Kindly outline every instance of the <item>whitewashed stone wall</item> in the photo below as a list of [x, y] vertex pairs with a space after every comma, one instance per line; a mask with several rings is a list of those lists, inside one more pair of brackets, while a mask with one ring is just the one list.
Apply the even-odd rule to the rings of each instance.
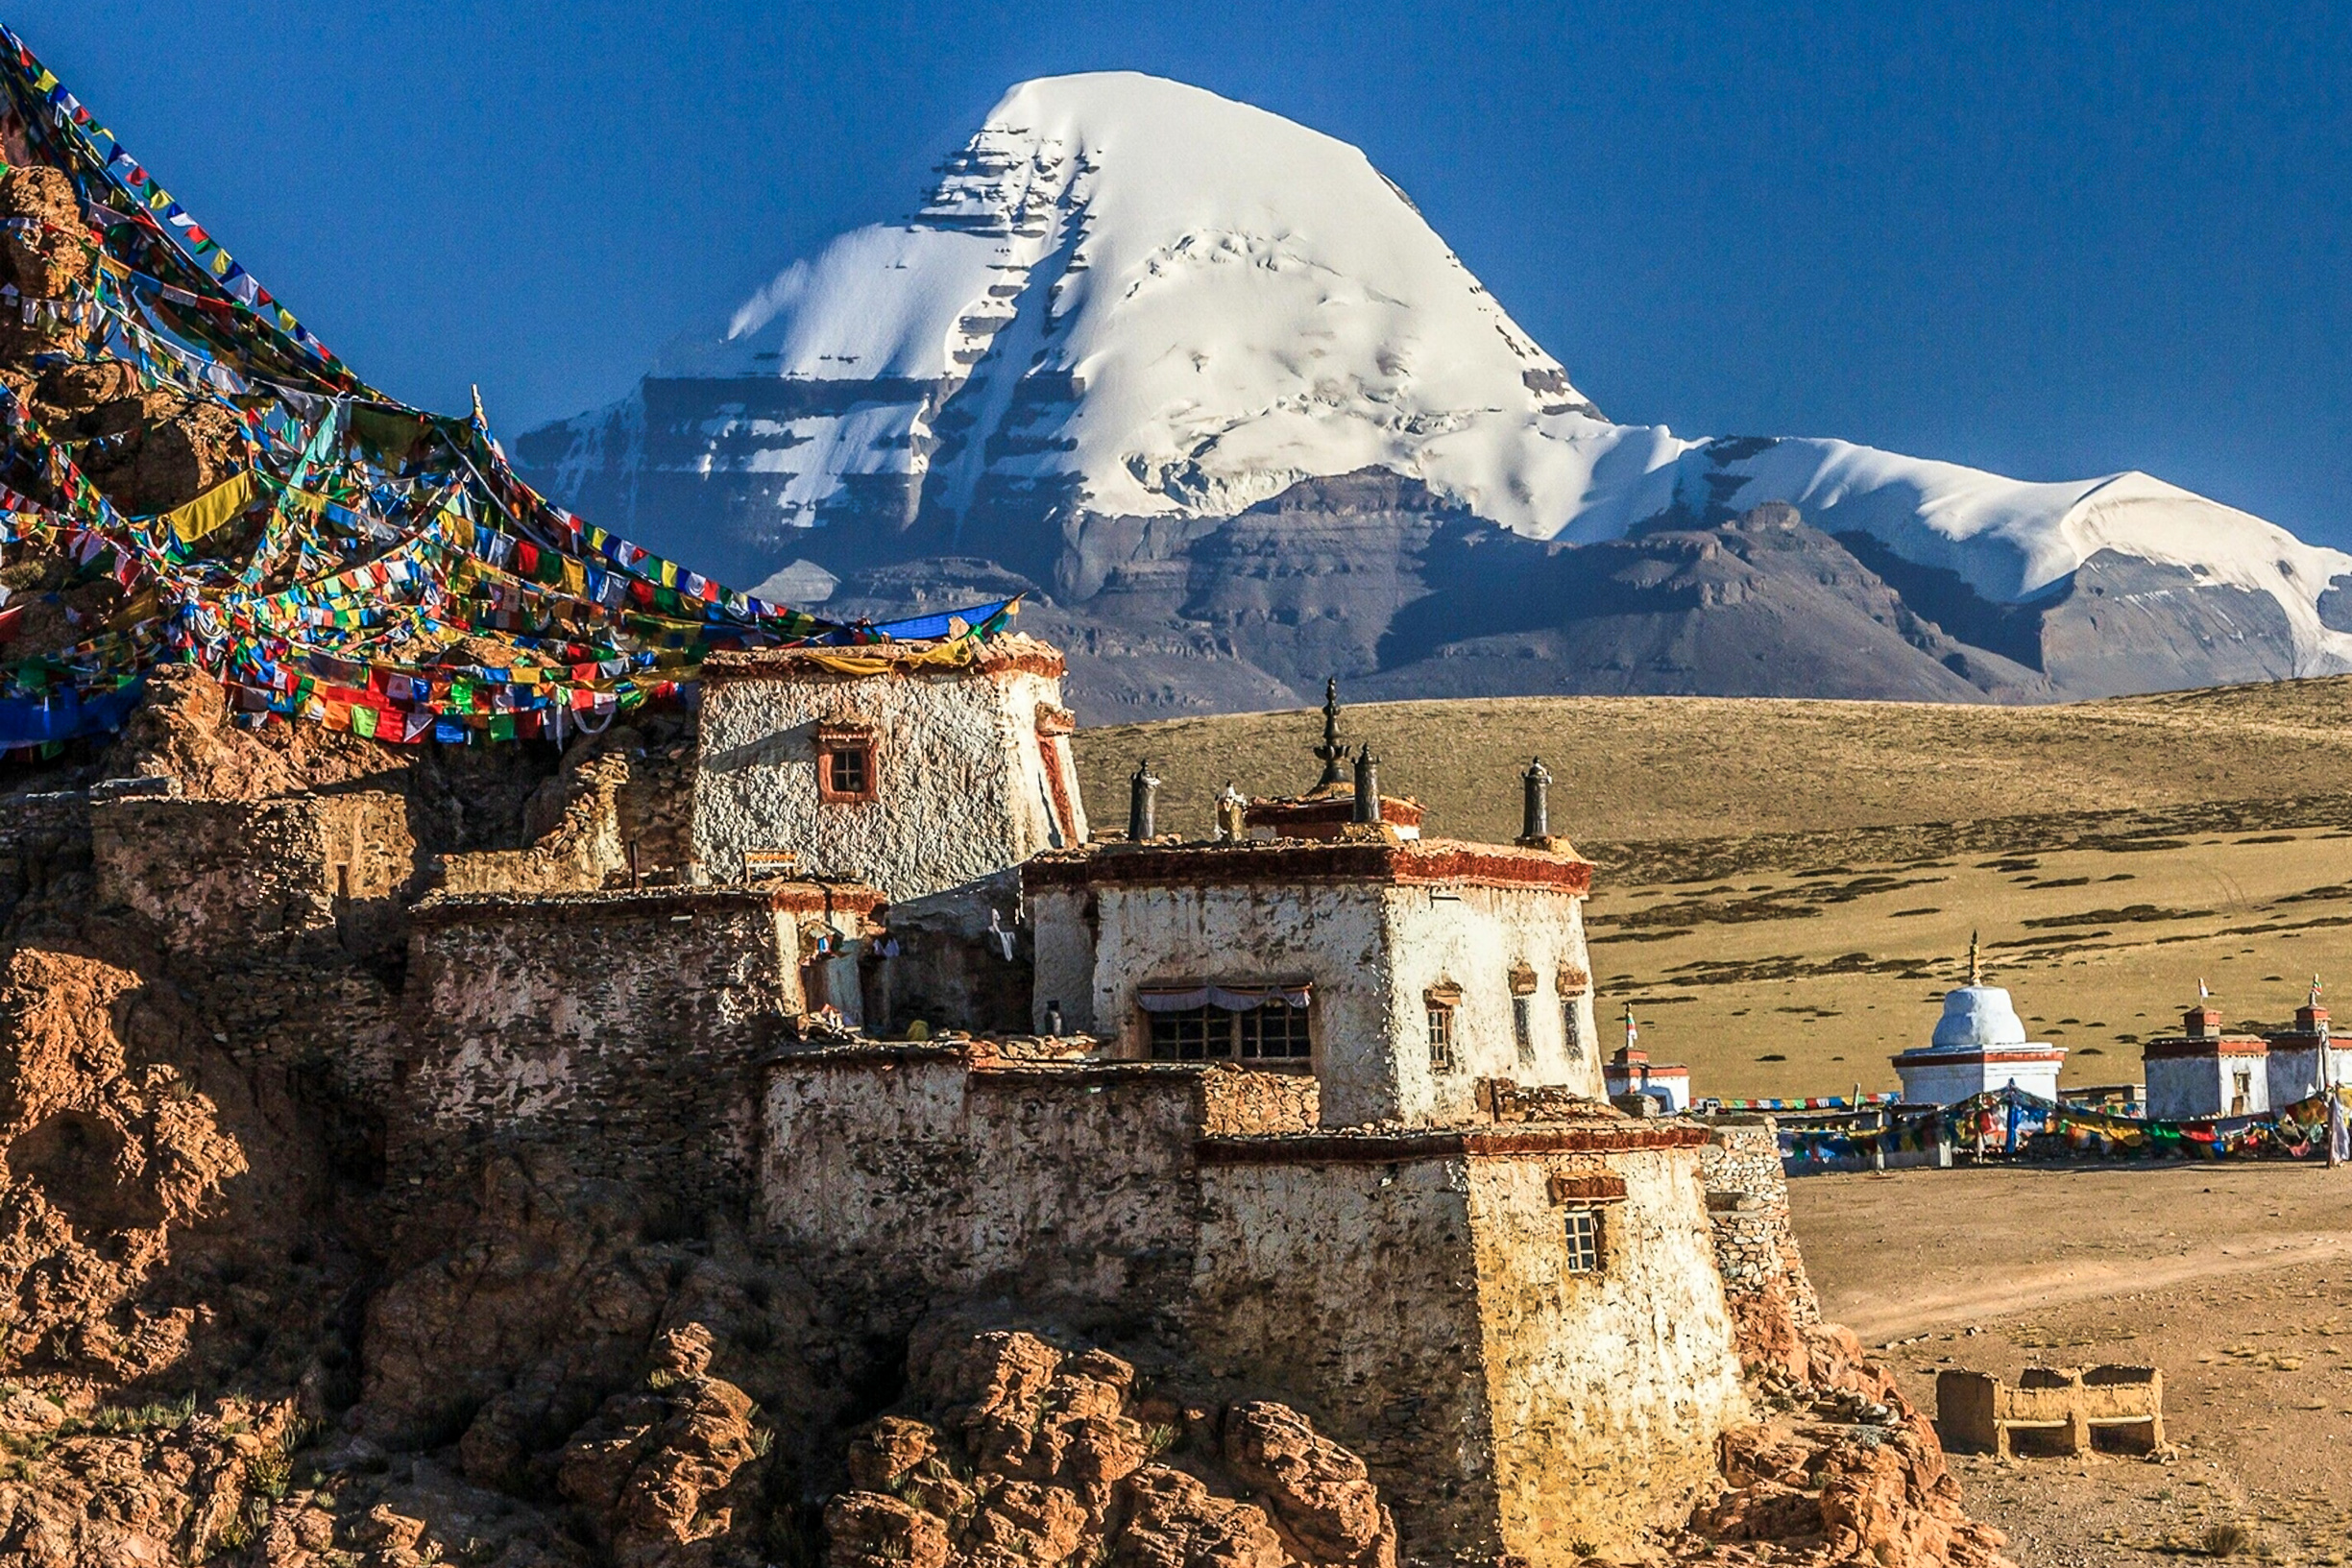
[[[1602, 1097], [1580, 897], [1560, 890], [1402, 884], [1382, 880], [1295, 882], [1262, 880], [1171, 885], [1100, 885], [1090, 894], [1054, 885], [1030, 896], [1037, 953], [1035, 1025], [1042, 1028], [1045, 1002], [1059, 1000], [1067, 1027], [1117, 1039], [1121, 1054], [1140, 1058], [1149, 1054], [1148, 1027], [1136, 994], [1153, 983], [1199, 981], [1240, 983], [1305, 978], [1314, 986], [1310, 1024], [1325, 1124], [1458, 1122], [1474, 1115], [1477, 1079], [1500, 1077]], [[1441, 985], [1458, 986], [1453, 1073], [1434, 1072], [1427, 1044], [1426, 992]], [[1531, 971], [1532, 1064], [1520, 1061], [1514, 1031], [1514, 970]], [[1566, 1049], [1564, 1007], [1575, 1009], [1584, 1045], [1572, 1057]]]
[[[1323, 1430], [1364, 1457], [1396, 1511], [1407, 1556], [1486, 1560], [1515, 1556], [1536, 1568], [1565, 1568], [1635, 1539], [1646, 1524], [1678, 1518], [1714, 1476], [1714, 1438], [1748, 1414], [1691, 1146], [1558, 1153], [1418, 1148], [1408, 1134], [1303, 1141], [1295, 1153], [1225, 1148], [1201, 1161], [1201, 1230], [1189, 1322], [1201, 1358], [1296, 1401]], [[1554, 1200], [1554, 1177], [1620, 1179], [1624, 1196], [1602, 1203], [1604, 1268], [1593, 1274], [1568, 1272], [1564, 1200]]]
[[[1557, 1086], [1598, 1098], [1604, 1096], [1580, 897], [1554, 890], [1402, 885], [1388, 889], [1383, 902], [1391, 961], [1386, 1029], [1396, 1063], [1394, 1117], [1411, 1122], [1462, 1121], [1473, 1114], [1475, 1080], [1497, 1076], [1532, 1086]], [[1455, 1021], [1455, 1072], [1443, 1075], [1431, 1072], [1426, 1041], [1425, 992], [1448, 981], [1462, 989]], [[1520, 968], [1533, 971], [1535, 987], [1529, 998], [1534, 1062], [1519, 1060], [1515, 1033], [1512, 975]], [[1572, 1056], [1568, 1050], [1563, 1008], [1575, 1009], [1581, 1045]]]
[[2153, 1121], [2189, 1120], [2230, 1115], [2236, 1092], [2236, 1078], [2243, 1073], [2246, 1080], [2246, 1104], [2243, 1114], [2261, 1114], [2270, 1109], [2268, 1068], [2265, 1051], [2148, 1056], [2145, 1063], [2147, 1114]]
[[[717, 663], [704, 685], [693, 818], [694, 855], [706, 877], [721, 881], [738, 878], [745, 850], [794, 850], [803, 875], [855, 878], [898, 900], [937, 892], [1016, 864], [1036, 853], [1084, 840], [1086, 827], [1066, 736], [1039, 736], [1038, 712], [1059, 711], [1059, 657], [1040, 649], [971, 669], [895, 669], [881, 675], [842, 678], [810, 666], [784, 664], [774, 673], [729, 673]], [[878, 798], [868, 803], [819, 800], [816, 732], [823, 724], [856, 725], [874, 732]]]
[[[1543, 1159], [1478, 1159], [1467, 1166], [1469, 1217], [1475, 1241], [1486, 1395], [1493, 1430], [1510, 1435], [1495, 1451], [1495, 1483], [1504, 1546], [1538, 1568], [1577, 1563], [1596, 1548], [1629, 1539], [1646, 1525], [1679, 1523], [1696, 1495], [1715, 1479], [1715, 1437], [1748, 1416], [1733, 1327], [1719, 1278], [1693, 1148]], [[1600, 1205], [1603, 1266], [1595, 1275], [1566, 1270], [1565, 1203], [1551, 1197], [1550, 1179], [1604, 1170], [1624, 1179], [1625, 1199]]]

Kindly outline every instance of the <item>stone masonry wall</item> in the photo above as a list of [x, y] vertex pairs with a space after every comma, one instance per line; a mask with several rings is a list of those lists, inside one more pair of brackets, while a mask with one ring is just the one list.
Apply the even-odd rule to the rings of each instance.
[[1197, 1204], [1191, 1199], [1193, 1141], [1211, 1119], [1238, 1129], [1299, 1125], [1297, 1097], [1287, 1081], [1269, 1087], [1261, 1074], [1178, 1064], [1017, 1061], [964, 1045], [930, 1047], [848, 1047], [782, 1057], [769, 1069], [761, 1183], [765, 1223], [820, 1276], [872, 1296], [884, 1316], [917, 1312], [923, 1296], [1011, 1295], [1083, 1318], [1149, 1320], [1182, 1298], [1197, 1242]]
[[556, 1146], [580, 1175], [606, 1175], [740, 1211], [750, 1195], [757, 1144], [758, 1059], [775, 1022], [802, 1011], [797, 912], [776, 909], [764, 889], [661, 889], [516, 899], [436, 895], [417, 905], [406, 999], [415, 1056], [406, 1065], [402, 1114], [388, 1154], [395, 1180], [463, 1180], [472, 1164], [461, 1152], [476, 1144]]
[[172, 951], [190, 954], [234, 953], [255, 947], [285, 948], [340, 933], [362, 947], [390, 939], [418, 867], [406, 796], [379, 790], [294, 796], [257, 802], [141, 796], [97, 801], [89, 808], [98, 905], [128, 908], [155, 926]]
[[1362, 1459], [1394, 1511], [1407, 1559], [1496, 1563], [1507, 1550], [1499, 1527], [1494, 1428], [1487, 1392], [1467, 1170], [1460, 1160], [1396, 1162], [1272, 1162], [1203, 1166], [1200, 1234], [1188, 1319], [1199, 1360], [1208, 1370], [1244, 1379], [1256, 1396], [1291, 1404]]
[[[1712, 1262], [1694, 1149], [1685, 1146], [1588, 1155], [1474, 1159], [1467, 1166], [1468, 1211], [1477, 1258], [1478, 1312], [1486, 1391], [1497, 1442], [1495, 1483], [1504, 1548], [1536, 1568], [1569, 1568], [1595, 1552], [1634, 1539], [1645, 1526], [1678, 1524], [1716, 1479], [1715, 1439], [1748, 1418], [1733, 1323]], [[1565, 1211], [1589, 1206], [1600, 1216], [1601, 1269], [1585, 1274], [1566, 1267]], [[1591, 1204], [1571, 1195], [1575, 1182], [1612, 1178], [1622, 1182], [1623, 1198]]]
[[0, 802], [0, 919], [5, 919], [20, 901], [39, 895], [63, 877], [86, 874], [91, 862], [88, 797], [83, 792], [18, 794]]
[[1768, 1116], [1713, 1122], [1702, 1155], [1701, 1170], [1716, 1258], [1727, 1296], [1736, 1305], [1778, 1290], [1784, 1292], [1798, 1324], [1820, 1321], [1819, 1302], [1807, 1275], [1791, 1219], [1785, 1173], [1781, 1161], [1776, 1123]]
[[[1057, 823], [1046, 767], [1067, 767], [1066, 747], [1041, 745], [1036, 723], [1040, 708], [1058, 712], [1059, 681], [1024, 667], [985, 671], [914, 671], [848, 679], [805, 673], [791, 679], [741, 678], [706, 681], [700, 723], [700, 766], [694, 787], [693, 852], [711, 880], [736, 880], [746, 850], [792, 850], [804, 874], [859, 878], [899, 901], [936, 892], [1011, 866], [1041, 851], [1077, 840], [1084, 826]], [[861, 802], [820, 801], [816, 776], [816, 731], [826, 723], [861, 728], [873, 736], [877, 799]], [[1064, 788], [1075, 800], [1074, 774]]]

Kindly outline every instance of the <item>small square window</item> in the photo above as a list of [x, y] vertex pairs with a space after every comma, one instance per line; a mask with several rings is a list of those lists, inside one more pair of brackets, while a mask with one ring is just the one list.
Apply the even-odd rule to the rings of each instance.
[[863, 802], [879, 798], [874, 736], [864, 730], [829, 728], [820, 732], [817, 738], [818, 795], [821, 802]]
[[1601, 1266], [1600, 1214], [1589, 1207], [1564, 1209], [1565, 1265], [1568, 1273], [1598, 1273]]
[[1427, 1007], [1427, 1034], [1430, 1068], [1433, 1073], [1447, 1074], [1456, 1071], [1457, 1064], [1454, 1047], [1454, 1009], [1448, 1005], [1432, 1001]]

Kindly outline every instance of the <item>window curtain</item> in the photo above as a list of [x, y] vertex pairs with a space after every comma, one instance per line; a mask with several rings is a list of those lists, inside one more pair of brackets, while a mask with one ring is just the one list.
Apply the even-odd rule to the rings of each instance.
[[1211, 1006], [1237, 1013], [1277, 1003], [1304, 1009], [1310, 1003], [1311, 986], [1304, 982], [1289, 985], [1231, 986], [1208, 983], [1187, 986], [1155, 986], [1141, 989], [1138, 994], [1139, 1004], [1148, 1012], [1159, 1013], [1191, 1011]]

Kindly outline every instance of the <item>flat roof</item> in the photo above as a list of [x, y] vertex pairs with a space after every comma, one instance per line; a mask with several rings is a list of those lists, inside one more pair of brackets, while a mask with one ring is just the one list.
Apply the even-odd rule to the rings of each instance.
[[423, 925], [443, 926], [523, 920], [628, 919], [703, 912], [850, 912], [866, 914], [887, 902], [881, 891], [858, 882], [793, 880], [740, 884], [698, 885], [550, 892], [432, 892], [411, 907], [411, 919]]
[[896, 675], [949, 676], [1020, 671], [1058, 678], [1067, 666], [1061, 651], [1043, 640], [1014, 632], [969, 644], [969, 656], [958, 657], [951, 652], [955, 644], [938, 641], [894, 642], [835, 646], [811, 645], [711, 652], [700, 667], [700, 680], [705, 686], [750, 681], [833, 682]]
[[1586, 894], [1590, 890], [1594, 867], [1589, 860], [1539, 848], [1426, 838], [1395, 842], [1363, 839], [1114, 843], [1042, 854], [1021, 866], [1025, 887], [1175, 886], [1269, 882], [1377, 882], [1418, 885], [1450, 883]]

